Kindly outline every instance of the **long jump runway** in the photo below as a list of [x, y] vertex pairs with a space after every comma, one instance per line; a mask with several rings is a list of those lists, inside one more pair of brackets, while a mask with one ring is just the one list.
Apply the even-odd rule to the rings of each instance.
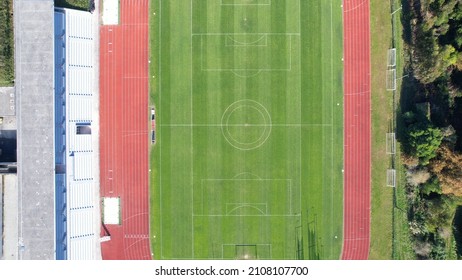
[[370, 139], [371, 135], [370, 102], [371, 98], [370, 77], [370, 20], [369, 16], [370, 10], [370, 0], [343, 0], [344, 36], [344, 133], [344, 241], [342, 253], [342, 259], [367, 259], [369, 254], [370, 236], [370, 220], [371, 170], [371, 144]]
[[106, 225], [106, 229], [102, 228], [102, 236], [110, 235], [110, 240], [101, 243], [102, 255], [103, 259], [152, 259], [149, 238], [149, 196], [148, 151], [149, 147], [148, 120], [148, 0], [120, 0], [120, 14], [119, 25], [102, 25], [100, 31], [100, 117], [101, 121], [100, 134], [101, 197], [120, 197], [120, 225]]

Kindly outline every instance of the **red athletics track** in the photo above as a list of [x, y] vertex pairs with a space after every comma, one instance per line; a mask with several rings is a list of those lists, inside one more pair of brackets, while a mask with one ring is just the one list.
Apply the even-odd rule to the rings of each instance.
[[370, 100], [371, 96], [370, 79], [370, 19], [369, 14], [370, 0], [343, 0], [344, 42], [344, 151], [344, 241], [341, 259], [368, 259], [370, 240], [370, 215], [371, 175], [371, 149]]
[[[100, 27], [100, 159], [101, 197], [120, 197], [121, 209], [121, 225], [106, 225], [112, 240], [101, 243], [102, 255], [103, 259], [152, 259], [151, 254], [149, 236], [149, 199], [148, 150], [149, 146], [148, 137], [148, 6], [148, 0], [120, 0], [120, 20], [119, 25], [108, 25]], [[102, 229], [102, 235], [106, 235], [106, 231]]]

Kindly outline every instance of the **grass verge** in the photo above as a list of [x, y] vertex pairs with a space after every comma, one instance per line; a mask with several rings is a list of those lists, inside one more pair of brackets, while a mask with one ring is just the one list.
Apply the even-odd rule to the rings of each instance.
[[[151, 106], [156, 106], [159, 100], [158, 96], [159, 88], [158, 78], [157, 78], [159, 70], [159, 56], [158, 56], [160, 44], [160, 34], [159, 29], [160, 17], [158, 16], [159, 0], [150, 1], [149, 7], [150, 11], [149, 13], [150, 17], [149, 22], [150, 27], [149, 30], [149, 58], [151, 62], [149, 65], [149, 84], [149, 97]], [[150, 154], [150, 168], [151, 172], [150, 177], [150, 205], [151, 209], [150, 220], [150, 233], [152, 229], [160, 227], [160, 221], [154, 217], [157, 217], [156, 213], [159, 213], [160, 209], [159, 199], [158, 195], [155, 191], [154, 184], [158, 174], [156, 173], [157, 169], [153, 168], [155, 158], [158, 158], [159, 149], [151, 149]], [[151, 235], [151, 252], [154, 254], [153, 259], [160, 259], [160, 248], [155, 237]]]
[[0, 41], [0, 86], [10, 86], [13, 84], [14, 76], [14, 40], [13, 23], [12, 4], [12, 0], [8, 0], [0, 2], [0, 38], [3, 38]]
[[395, 166], [397, 174], [397, 185], [395, 189], [386, 187], [386, 170], [393, 167], [392, 157], [386, 154], [386, 133], [391, 132], [395, 126], [393, 122], [393, 93], [386, 90], [387, 50], [393, 46], [392, 35], [392, 12], [395, 17], [395, 46], [397, 50], [397, 64], [396, 68], [398, 80], [395, 100], [399, 100], [400, 87], [403, 74], [403, 54], [402, 27], [400, 19], [401, 13], [398, 0], [389, 1], [371, 1], [371, 48], [372, 94], [372, 210], [370, 259], [415, 259], [410, 238], [407, 217], [407, 207], [404, 187], [405, 183], [405, 174], [400, 161], [399, 144], [396, 148], [397, 152]]
[[386, 91], [386, 79], [384, 78], [387, 67], [387, 51], [391, 46], [392, 41], [391, 26], [391, 18], [390, 13], [384, 11], [390, 11], [390, 1], [371, 1], [371, 65], [372, 77], [371, 81], [372, 99], [372, 140], [372, 198], [371, 205], [372, 209], [371, 228], [371, 236], [370, 259], [390, 259], [392, 255], [392, 221], [393, 199], [393, 189], [386, 187], [386, 171], [390, 164], [389, 156], [386, 153], [386, 133], [389, 132], [392, 115], [392, 93]]

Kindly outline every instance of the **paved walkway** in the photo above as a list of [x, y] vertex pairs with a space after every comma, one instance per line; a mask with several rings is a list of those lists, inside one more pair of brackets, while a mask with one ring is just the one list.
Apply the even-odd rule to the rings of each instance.
[[[17, 177], [14, 173], [14, 175], [3, 175], [4, 189], [4, 233], [3, 231], [4, 236], [3, 259], [8, 260], [18, 260], [18, 194]], [[0, 174], [0, 181], [2, 180], [2, 176]], [[0, 187], [2, 185], [0, 182]]]
[[[94, 63], [96, 71], [94, 71], [94, 85], [93, 93], [94, 100], [92, 101], [93, 107], [93, 115], [92, 113], [93, 120], [92, 124], [93, 142], [92, 149], [93, 147], [93, 161], [99, 168], [100, 156], [100, 148], [99, 144], [100, 132], [100, 121], [99, 114], [100, 106], [99, 82], [100, 56], [99, 52], [100, 46], [100, 1], [95, 0], [95, 9], [93, 12], [93, 29], [95, 41], [94, 52], [94, 56], [95, 60]], [[94, 174], [94, 181], [96, 185], [94, 196], [97, 201], [101, 201], [100, 194], [100, 169], [95, 167]], [[100, 242], [96, 242], [96, 251], [95, 259], [100, 260], [102, 259]], [[101, 227], [101, 215], [95, 215], [96, 228]], [[95, 211], [97, 213], [101, 213], [100, 204], [97, 204]]]

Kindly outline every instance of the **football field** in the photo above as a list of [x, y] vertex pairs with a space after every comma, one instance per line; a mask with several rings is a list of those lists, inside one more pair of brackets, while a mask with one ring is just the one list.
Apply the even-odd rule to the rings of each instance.
[[342, 79], [342, 21], [341, 0], [157, 0], [151, 2], [151, 101], [156, 107], [156, 143], [151, 149], [151, 241], [155, 259], [339, 259], [342, 244], [343, 200], [343, 102]]

